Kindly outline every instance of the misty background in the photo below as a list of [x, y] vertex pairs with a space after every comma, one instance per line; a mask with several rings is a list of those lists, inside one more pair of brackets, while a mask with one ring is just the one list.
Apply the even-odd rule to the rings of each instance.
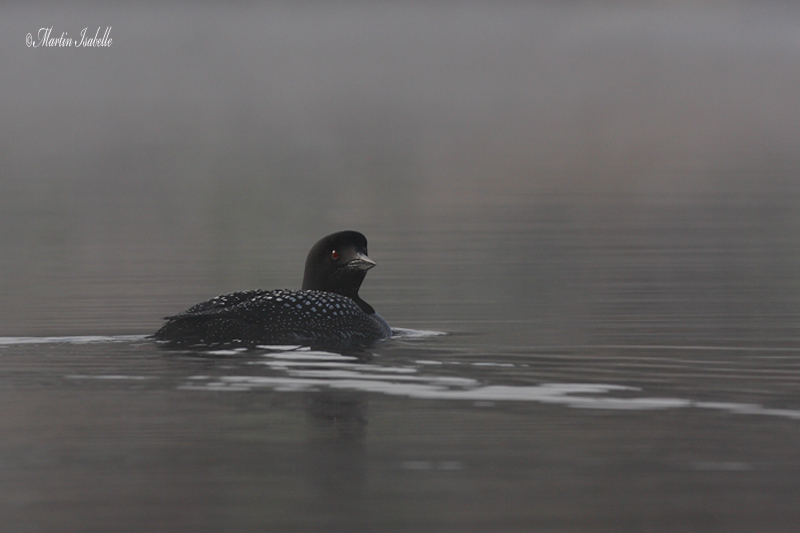
[[[661, 2], [313, 2], [157, 4], [23, 2], [0, 8], [0, 104], [3, 126], [0, 130], [0, 335], [150, 333], [162, 317], [218, 293], [247, 288], [299, 287], [306, 251], [321, 236], [347, 227], [365, 232], [378, 265], [364, 284], [366, 298], [402, 325], [428, 325], [443, 305], [449, 314], [487, 304], [497, 318], [536, 316], [542, 311], [570, 316], [595, 297], [584, 293], [600, 279], [609, 287], [619, 254], [653, 240], [636, 231], [661, 227], [664, 220], [682, 220], [687, 231], [664, 237], [659, 273], [670, 275], [722, 272], [727, 288], [751, 282], [769, 288], [776, 269], [795, 281], [800, 152], [800, 7], [790, 2], [673, 1]], [[51, 25], [55, 36], [111, 26], [109, 48], [27, 48], [24, 37]], [[723, 255], [702, 256], [708, 242], [754, 245], [738, 271]], [[700, 263], [669, 264], [669, 249], [699, 250]], [[718, 209], [709, 213], [690, 207], [710, 195]], [[760, 241], [781, 251], [770, 257], [760, 255]], [[477, 264], [493, 263], [497, 270], [476, 272]]]

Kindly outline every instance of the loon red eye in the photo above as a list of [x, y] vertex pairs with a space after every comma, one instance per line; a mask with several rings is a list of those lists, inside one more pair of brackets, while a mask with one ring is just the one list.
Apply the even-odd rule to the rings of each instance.
[[331, 253], [331, 257], [334, 261], [335, 260], [339, 258], [339, 253], [335, 250], [334, 249]]

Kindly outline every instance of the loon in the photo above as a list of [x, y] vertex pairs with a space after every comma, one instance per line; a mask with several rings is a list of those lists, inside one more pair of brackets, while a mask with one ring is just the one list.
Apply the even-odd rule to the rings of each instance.
[[393, 334], [390, 326], [373, 308], [358, 295], [358, 291], [369, 269], [377, 264], [367, 256], [367, 241], [364, 235], [355, 231], [343, 231], [323, 237], [311, 249], [307, 257], [301, 290], [250, 290], [221, 295], [196, 305], [174, 316], [165, 317], [166, 323], [152, 336], [157, 340], [179, 345], [284, 344], [361, 344], [388, 338]]

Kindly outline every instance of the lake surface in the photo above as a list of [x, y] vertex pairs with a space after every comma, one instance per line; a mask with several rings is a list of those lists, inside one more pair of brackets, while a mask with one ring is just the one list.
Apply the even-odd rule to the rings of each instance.
[[[99, 23], [73, 8], [25, 4], [5, 10], [0, 33], [14, 42], [0, 50], [4, 71], [0, 93], [7, 125], [0, 134], [0, 511], [4, 531], [77, 531], [502, 531], [795, 531], [800, 520], [800, 154], [796, 7], [776, 3], [731, 7], [707, 3], [635, 7], [626, 4], [402, 3], [368, 7], [342, 2], [316, 6], [243, 5], [176, 9], [90, 4]], [[306, 252], [320, 237], [345, 228], [364, 232], [377, 267], [369, 271], [360, 295], [402, 333], [356, 357], [295, 346], [240, 350], [168, 350], [147, 338], [167, 316], [218, 294], [252, 288], [299, 288]], [[86, 25], [110, 25], [113, 45], [105, 50], [26, 49], [25, 34], [50, 24], [75, 36]]]
[[[370, 272], [362, 292], [395, 326], [413, 329], [357, 358], [306, 349], [169, 351], [141, 336], [0, 338], [3, 515], [14, 531], [80, 530], [85, 531], [141, 530], [512, 531], [672, 531], [791, 531], [799, 518], [800, 359], [798, 355], [797, 197], [760, 195], [711, 197], [660, 205], [614, 203], [589, 216], [583, 199], [561, 198], [504, 208], [497, 218], [456, 224], [407, 239], [398, 232], [379, 233], [370, 249], [379, 266]], [[176, 301], [170, 309], [152, 305], [153, 330], [158, 316], [189, 303]]]

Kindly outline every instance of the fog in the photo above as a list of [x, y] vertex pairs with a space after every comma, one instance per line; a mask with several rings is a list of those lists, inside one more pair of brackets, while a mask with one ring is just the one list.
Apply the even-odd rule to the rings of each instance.
[[[152, 328], [167, 309], [211, 291], [257, 286], [295, 286], [306, 249], [322, 235], [343, 227], [361, 229], [388, 252], [392, 243], [436, 249], [438, 228], [469, 229], [529, 212], [548, 195], [570, 195], [571, 212], [589, 226], [607, 220], [607, 208], [594, 206], [598, 197], [626, 202], [681, 202], [698, 194], [796, 193], [800, 160], [800, 9], [791, 2], [573, 2], [327, 2], [159, 4], [33, 2], [3, 7], [0, 22], [0, 101], [3, 127], [0, 131], [0, 237], [4, 251], [0, 262], [6, 335], [24, 331], [114, 328], [122, 322], [126, 331]], [[26, 47], [26, 34], [36, 37], [41, 27], [72, 38], [109, 29], [110, 47]]]

